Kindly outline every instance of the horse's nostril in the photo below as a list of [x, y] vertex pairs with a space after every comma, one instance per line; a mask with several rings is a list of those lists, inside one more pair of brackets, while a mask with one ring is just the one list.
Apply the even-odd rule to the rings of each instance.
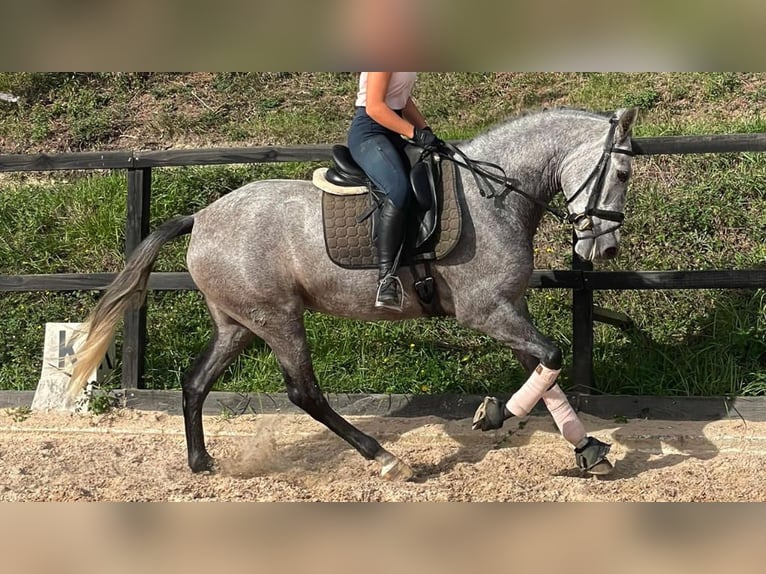
[[603, 251], [602, 257], [605, 259], [613, 259], [617, 257], [618, 253], [618, 247], [609, 247]]

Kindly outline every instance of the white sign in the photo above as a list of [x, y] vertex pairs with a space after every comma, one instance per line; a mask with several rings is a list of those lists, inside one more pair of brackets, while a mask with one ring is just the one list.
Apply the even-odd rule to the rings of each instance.
[[82, 323], [46, 323], [42, 370], [41, 375], [32, 404], [32, 410], [50, 410], [74, 412], [87, 410], [87, 392], [94, 383], [100, 384], [113, 369], [115, 356], [115, 346], [112, 340], [106, 355], [99, 366], [88, 378], [88, 388], [75, 401], [68, 396], [68, 388], [73, 366], [76, 361], [75, 353], [85, 341], [87, 334]]

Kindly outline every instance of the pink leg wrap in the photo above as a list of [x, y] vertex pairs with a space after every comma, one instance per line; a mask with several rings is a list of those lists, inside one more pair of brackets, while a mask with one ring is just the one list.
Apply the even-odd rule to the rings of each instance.
[[546, 406], [553, 417], [558, 428], [565, 439], [574, 446], [580, 445], [586, 436], [586, 432], [583, 424], [571, 406], [566, 396], [557, 384], [555, 386], [543, 394], [542, 398]]
[[551, 370], [539, 364], [535, 370], [524, 384], [509, 400], [506, 405], [509, 411], [514, 415], [520, 417], [528, 415], [544, 394], [555, 382], [561, 370]]

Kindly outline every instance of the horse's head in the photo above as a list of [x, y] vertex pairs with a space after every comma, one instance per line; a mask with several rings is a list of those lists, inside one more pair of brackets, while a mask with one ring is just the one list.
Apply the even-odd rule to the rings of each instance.
[[564, 163], [561, 174], [561, 185], [567, 201], [567, 207], [577, 235], [576, 252], [584, 260], [606, 260], [615, 258], [618, 253], [620, 236], [619, 229], [622, 223], [626, 194], [632, 173], [631, 133], [637, 117], [638, 108], [618, 110], [603, 128], [599, 127], [589, 136], [587, 141], [575, 148]]

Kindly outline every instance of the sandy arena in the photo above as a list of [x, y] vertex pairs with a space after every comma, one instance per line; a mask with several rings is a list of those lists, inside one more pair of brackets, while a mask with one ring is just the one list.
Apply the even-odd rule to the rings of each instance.
[[609, 477], [588, 477], [575, 468], [571, 447], [558, 435], [550, 417], [531, 417], [525, 422], [516, 420], [499, 432], [481, 433], [470, 430], [470, 421], [448, 421], [434, 417], [416, 418], [349, 417], [413, 467], [416, 479], [408, 483], [388, 483], [377, 477], [377, 468], [309, 417], [297, 415], [249, 415], [232, 418], [206, 417], [205, 426], [209, 450], [222, 469], [216, 475], [194, 475], [187, 469], [182, 417], [161, 413], [125, 409], [97, 417], [33, 413], [22, 421], [15, 411], [0, 411], [0, 501], [539, 501], [766, 501], [766, 485], [762, 473], [766, 465], [766, 423], [735, 420], [708, 422], [631, 421], [624, 424], [583, 416], [588, 431], [613, 445], [610, 458], [617, 466]]

